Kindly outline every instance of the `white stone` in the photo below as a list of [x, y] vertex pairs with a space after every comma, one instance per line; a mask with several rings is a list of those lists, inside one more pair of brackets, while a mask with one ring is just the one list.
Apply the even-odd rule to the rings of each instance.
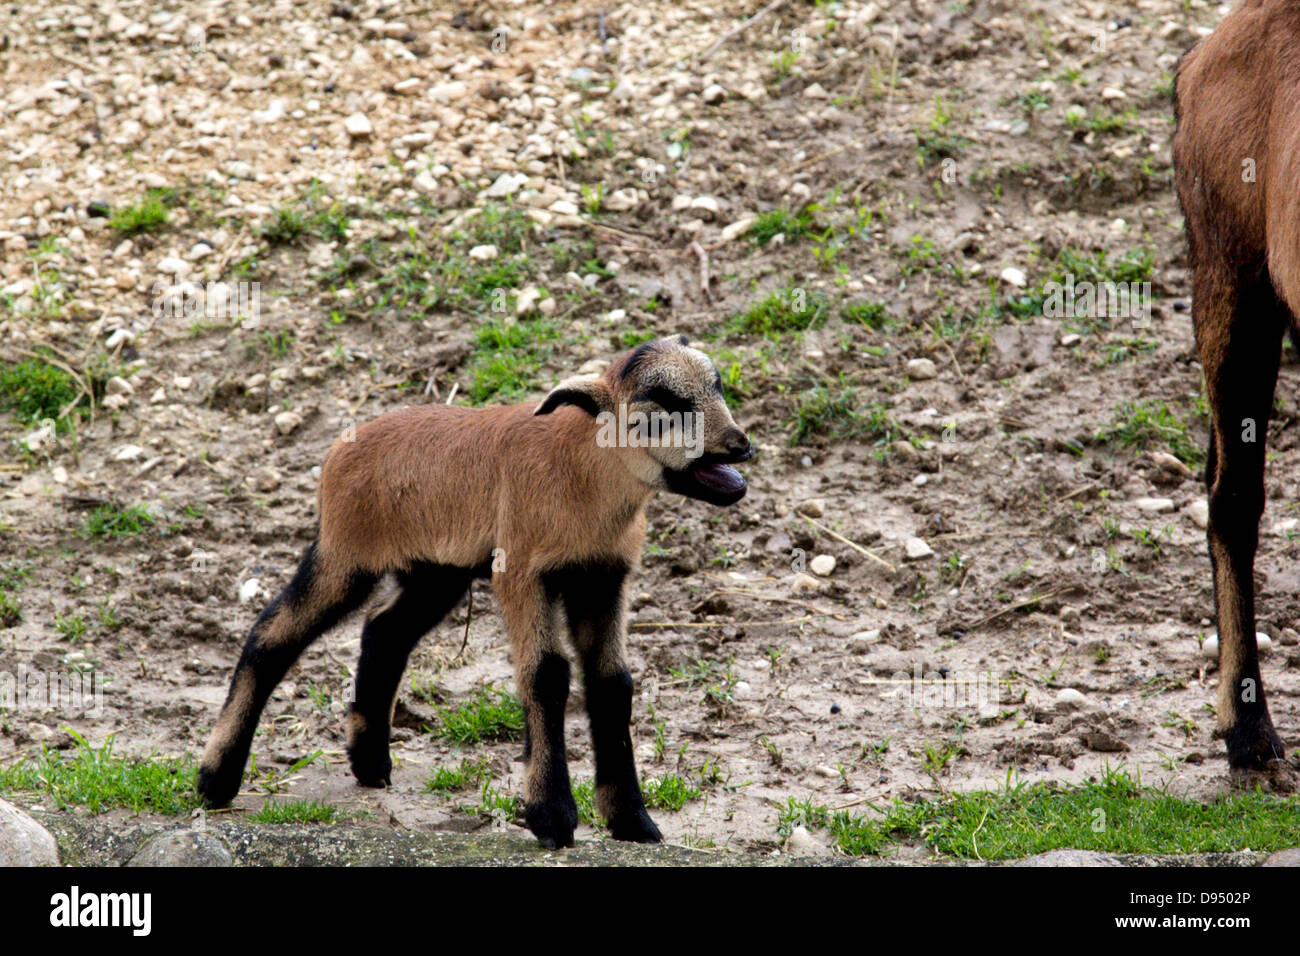
[[1186, 509], [1186, 513], [1192, 522], [1202, 529], [1208, 528], [1208, 518], [1209, 520], [1208, 501], [1205, 499], [1198, 499], [1190, 504]]
[[814, 838], [809, 832], [805, 826], [795, 826], [787, 840], [785, 846], [787, 855], [796, 856], [827, 856], [832, 854], [832, 850], [827, 846]]
[[836, 566], [836, 560], [833, 555], [821, 554], [814, 557], [810, 562], [809, 566], [813, 573], [821, 577], [829, 577], [833, 572]]
[[357, 112], [347, 117], [344, 122], [345, 129], [349, 136], [354, 139], [368, 138], [373, 131], [370, 121], [363, 113]]
[[476, 246], [470, 249], [469, 254], [470, 258], [481, 261], [486, 261], [496, 259], [499, 252], [494, 245], [486, 244]]
[[1020, 288], [1025, 286], [1027, 280], [1024, 271], [1014, 267], [1007, 267], [1002, 270], [1000, 277], [1003, 281], [1013, 286]]
[[126, 444], [116, 449], [111, 456], [113, 461], [123, 462], [136, 460], [144, 455], [145, 451], [141, 446], [130, 444]]
[[1083, 706], [1087, 703], [1087, 699], [1083, 693], [1073, 688], [1063, 688], [1056, 694], [1056, 701], [1057, 705], [1064, 709], [1076, 709]]
[[907, 560], [921, 560], [933, 556], [934, 552], [927, 542], [918, 537], [908, 537], [904, 544], [905, 555]]
[[1162, 513], [1171, 512], [1175, 509], [1175, 504], [1172, 499], [1166, 498], [1142, 498], [1134, 500], [1134, 505], [1141, 511], [1148, 513]]
[[240, 604], [245, 604], [252, 600], [257, 594], [260, 587], [260, 578], [253, 577], [242, 583], [239, 589], [238, 598]]
[[276, 428], [281, 435], [288, 435], [293, 431], [301, 424], [302, 420], [301, 416], [292, 411], [285, 411], [275, 415], [274, 422]]
[[934, 362], [928, 358], [916, 358], [908, 361], [906, 366], [908, 377], [913, 380], [922, 381], [937, 378], [937, 368]]
[[528, 178], [525, 174], [502, 173], [481, 195], [487, 198], [499, 198], [511, 195], [519, 191]]

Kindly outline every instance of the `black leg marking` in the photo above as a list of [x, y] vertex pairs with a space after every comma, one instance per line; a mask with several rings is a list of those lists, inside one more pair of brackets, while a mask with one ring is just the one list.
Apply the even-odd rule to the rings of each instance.
[[391, 759], [389, 751], [392, 706], [410, 654], [420, 639], [439, 623], [464, 596], [470, 580], [470, 571], [461, 568], [421, 563], [398, 575], [401, 592], [392, 604], [365, 623], [361, 639], [361, 650], [355, 685], [355, 700], [350, 704], [348, 754], [353, 774], [361, 785], [373, 787], [391, 786]]
[[536, 720], [528, 770], [530, 802], [525, 806], [525, 819], [528, 827], [546, 848], [572, 847], [578, 818], [576, 804], [571, 791], [564, 741], [564, 718], [569, 690], [570, 664], [562, 655], [544, 652], [531, 679], [531, 691], [525, 694], [525, 708], [534, 712], [529, 714], [530, 723]]
[[587, 706], [595, 756], [597, 801], [614, 839], [644, 843], [662, 842], [662, 834], [647, 812], [637, 777], [630, 733], [630, 725], [633, 682], [630, 673], [625, 669], [609, 677], [586, 677]]
[[322, 573], [315, 542], [307, 550], [294, 578], [263, 612], [253, 626], [234, 673], [229, 693], [200, 765], [197, 784], [198, 793], [210, 807], [226, 806], [237, 795], [257, 724], [270, 695], [305, 648], [364, 602], [376, 583], [375, 575], [353, 574], [343, 581], [326, 580]]

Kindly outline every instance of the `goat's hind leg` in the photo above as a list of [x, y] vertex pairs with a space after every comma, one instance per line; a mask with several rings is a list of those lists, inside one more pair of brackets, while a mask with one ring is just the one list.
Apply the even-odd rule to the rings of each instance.
[[363, 603], [374, 587], [375, 576], [339, 567], [322, 556], [315, 542], [307, 550], [292, 581], [261, 614], [253, 626], [235, 670], [226, 699], [201, 760], [197, 784], [198, 793], [210, 807], [226, 806], [237, 795], [257, 724], [271, 693], [307, 646]]
[[1262, 273], [1244, 278], [1217, 261], [1202, 261], [1194, 277], [1194, 304], [1197, 341], [1212, 417], [1212, 433], [1206, 473], [1209, 503], [1208, 545], [1213, 571], [1220, 658], [1218, 724], [1226, 743], [1231, 768], [1257, 771], [1283, 756], [1283, 748], [1271, 722], [1261, 680], [1256, 642], [1253, 569], [1258, 542], [1258, 525], [1264, 509], [1265, 444], [1283, 336], [1292, 318]]
[[525, 823], [538, 839], [547, 848], [572, 847], [578, 816], [568, 771], [564, 737], [565, 714], [569, 691], [570, 667], [557, 638], [558, 606], [555, 599], [532, 574], [514, 568], [528, 566], [522, 559], [517, 566], [493, 575], [493, 585], [500, 600], [515, 659], [516, 681], [526, 721]]
[[391, 786], [391, 760], [389, 745], [392, 712], [397, 690], [411, 652], [422, 637], [438, 624], [466, 593], [470, 582], [470, 571], [461, 568], [422, 563], [398, 574], [400, 591], [391, 603], [368, 619], [362, 632], [360, 657], [355, 684], [355, 697], [349, 708], [348, 733], [348, 754], [353, 774], [361, 785], [373, 787]]

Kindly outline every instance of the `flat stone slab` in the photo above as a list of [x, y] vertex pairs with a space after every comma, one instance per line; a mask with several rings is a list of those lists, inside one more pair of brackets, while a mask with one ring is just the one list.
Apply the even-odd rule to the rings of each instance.
[[[1108, 854], [1063, 849], [1029, 858], [988, 863], [977, 861], [929, 860], [924, 853], [912, 849], [891, 857], [852, 858], [839, 855], [800, 856], [691, 849], [672, 845], [644, 846], [608, 840], [583, 841], [571, 849], [558, 851], [541, 848], [529, 835], [497, 831], [465, 834], [398, 831], [381, 826], [281, 824], [260, 825], [210, 819], [202, 828], [149, 821], [115, 820], [45, 812], [32, 813], [56, 839], [62, 863], [74, 866], [124, 866], [146, 848], [152, 863], [168, 863], [164, 855], [154, 853], [159, 845], [220, 844], [234, 866], [645, 866], [674, 867], [727, 866], [976, 866], [1001, 865], [1058, 866], [1188, 866], [1253, 867], [1261, 864], [1269, 854], [1248, 851], [1171, 856]], [[216, 866], [221, 853], [210, 853]]]

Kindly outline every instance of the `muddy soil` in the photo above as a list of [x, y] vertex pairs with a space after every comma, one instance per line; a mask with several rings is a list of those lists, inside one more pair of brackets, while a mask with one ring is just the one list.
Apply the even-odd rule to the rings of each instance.
[[[1214, 731], [1215, 667], [1200, 645], [1213, 631], [1197, 450], [1208, 434], [1191, 334], [1186, 262], [1170, 172], [1171, 78], [1177, 57], [1223, 15], [1205, 2], [792, 4], [708, 51], [754, 4], [576, 4], [378, 5], [202, 4], [185, 0], [147, 11], [128, 3], [5, 9], [2, 104], [3, 358], [10, 365], [48, 344], [77, 369], [102, 358], [128, 385], [107, 387], [94, 419], [33, 447], [31, 422], [0, 421], [0, 549], [21, 620], [0, 629], [0, 670], [93, 668], [107, 683], [99, 713], [28, 707], [4, 715], [0, 763], [44, 745], [69, 747], [65, 726], [136, 756], [200, 753], [249, 625], [290, 576], [313, 531], [317, 466], [346, 424], [418, 401], [472, 402], [478, 332], [495, 314], [463, 303], [383, 307], [381, 254], [415, 230], [435, 248], [488, 203], [503, 174], [528, 178], [514, 201], [530, 210], [530, 281], [561, 300], [561, 333], [532, 374], [528, 398], [590, 362], [612, 360], [630, 332], [687, 333], [728, 373], [736, 417], [759, 446], [746, 499], [728, 511], [662, 494], [651, 503], [648, 550], [630, 589], [635, 744], [642, 773], [703, 778], [702, 797], [655, 816], [670, 842], [762, 854], [779, 848], [778, 812], [790, 797], [858, 809], [1016, 780], [1082, 782], [1116, 766], [1199, 799], [1223, 791], [1228, 768]], [[512, 688], [512, 664], [490, 590], [477, 587], [467, 636], [464, 605], [418, 646], [399, 700], [391, 790], [358, 789], [343, 758], [343, 711], [358, 650], [359, 619], [312, 645], [271, 700], [254, 747], [259, 779], [322, 750], [281, 792], [366, 812], [382, 826], [433, 833], [494, 826], [423, 789], [433, 769], [484, 754], [507, 793], [523, 787], [518, 741], [454, 748], [424, 729], [483, 685]], [[1285, 364], [1270, 432], [1269, 498], [1257, 571], [1265, 682], [1281, 739], [1300, 742], [1295, 554], [1296, 368]], [[1078, 261], [1148, 264], [1150, 320], [1049, 318], [1009, 305]], [[161, 292], [183, 281], [259, 281], [262, 307], [254, 320], [201, 322], [153, 308]], [[315, 178], [349, 210], [350, 236], [268, 241], [261, 230]], [[216, 199], [177, 204], [165, 229], [137, 236], [129, 249], [89, 204], [128, 204], [153, 183]], [[774, 292], [826, 298], [826, 321], [801, 333], [727, 332], [728, 320]], [[141, 533], [104, 541], [83, 532], [88, 513], [102, 503], [148, 508], [155, 521]], [[1167, 407], [1175, 422], [1131, 445], [1105, 434], [1129, 402]], [[744, 223], [772, 210], [808, 208], [810, 227], [759, 246]], [[579, 781], [594, 775], [580, 690], [568, 715], [570, 768]], [[820, 396], [844, 400], [849, 412], [795, 444], [797, 418]], [[63, 300], [43, 312], [33, 260], [56, 273]], [[882, 305], [881, 326], [854, 321], [846, 305]], [[235, 807], [261, 808], [266, 790], [252, 782]]]

